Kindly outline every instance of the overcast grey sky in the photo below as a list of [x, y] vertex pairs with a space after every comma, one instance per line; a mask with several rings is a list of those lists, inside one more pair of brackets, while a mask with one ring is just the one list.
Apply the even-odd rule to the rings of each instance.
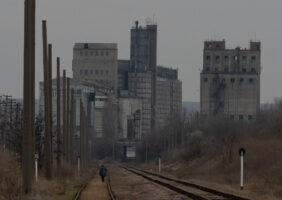
[[[262, 44], [261, 102], [271, 102], [273, 98], [282, 96], [282, 27], [281, 23], [282, 17], [282, 0], [276, 0], [37, 0], [36, 79], [36, 98], [39, 92], [38, 85], [43, 76], [42, 68], [41, 25], [41, 19], [48, 19], [48, 41], [54, 45], [53, 55], [61, 57], [63, 67], [67, 70], [67, 75], [72, 76], [71, 66], [72, 60], [72, 47], [75, 42], [111, 42], [118, 43], [119, 59], [129, 59], [130, 29], [136, 19], [144, 24], [147, 17], [155, 18], [158, 25], [158, 64], [178, 68], [180, 78], [183, 83], [183, 101], [199, 101], [200, 77], [200, 70], [202, 66], [203, 42], [208, 39], [219, 40], [226, 39], [227, 47], [232, 48], [238, 46], [249, 47], [249, 40], [259, 39]], [[1, 66], [0, 81], [0, 94], [10, 94], [17, 98], [22, 98], [23, 78], [23, 32], [24, 0], [1, 0], [0, 5], [0, 62]]]

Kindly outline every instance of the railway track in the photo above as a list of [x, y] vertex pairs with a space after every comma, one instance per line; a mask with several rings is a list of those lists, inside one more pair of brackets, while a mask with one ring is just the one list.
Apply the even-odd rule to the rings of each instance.
[[[106, 183], [107, 189], [111, 200], [116, 200], [116, 198], [112, 190], [110, 178], [111, 177], [107, 178]], [[73, 199], [74, 200], [79, 200], [83, 192], [86, 188], [88, 184], [88, 183], [84, 185], [83, 185], [75, 195]]]
[[172, 190], [178, 193], [188, 197], [194, 200], [250, 200], [250, 199], [237, 196], [212, 189], [184, 181], [171, 178], [161, 175], [143, 170], [138, 169], [130, 167], [122, 167], [126, 170], [138, 176], [140, 176], [150, 181]]

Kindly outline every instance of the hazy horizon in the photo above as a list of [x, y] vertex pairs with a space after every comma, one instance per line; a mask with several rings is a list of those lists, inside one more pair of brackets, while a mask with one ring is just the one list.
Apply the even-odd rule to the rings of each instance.
[[[200, 95], [200, 70], [202, 66], [203, 44], [205, 40], [220, 40], [225, 39], [228, 48], [234, 48], [238, 46], [245, 48], [249, 48], [249, 41], [256, 39], [262, 41], [261, 103], [270, 102], [276, 97], [282, 97], [280, 86], [282, 82], [281, 76], [282, 50], [282, 29], [280, 25], [282, 2], [277, 0], [264, 1], [260, 0], [237, 1], [215, 0], [211, 1], [203, 0], [178, 0], [174, 1], [162, 0], [149, 1], [123, 0], [89, 1], [91, 0], [47, 0], [37, 0], [36, 74], [36, 98], [39, 98], [39, 83], [43, 76], [42, 66], [41, 27], [41, 21], [46, 18], [48, 27], [48, 41], [53, 44], [53, 68], [57, 56], [61, 57], [62, 65], [67, 71], [67, 76], [72, 76], [71, 66], [72, 60], [72, 49], [75, 42], [101, 42], [118, 43], [119, 59], [129, 59], [130, 45], [130, 29], [136, 19], [144, 26], [146, 17], [154, 18], [158, 25], [158, 64], [179, 69], [179, 76], [183, 83], [183, 101], [199, 101]], [[0, 46], [0, 55], [1, 67], [0, 82], [1, 86], [0, 94], [9, 94], [17, 98], [22, 98], [23, 72], [23, 22], [24, 1], [12, 0], [2, 0], [0, 4], [0, 23], [1, 29]], [[56, 75], [53, 70], [53, 77]]]

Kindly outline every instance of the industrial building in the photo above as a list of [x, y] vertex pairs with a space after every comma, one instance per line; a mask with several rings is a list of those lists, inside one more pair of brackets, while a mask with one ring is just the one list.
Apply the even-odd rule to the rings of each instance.
[[170, 116], [177, 113], [180, 113], [182, 109], [182, 84], [180, 80], [178, 80], [178, 70], [161, 66], [157, 66], [157, 24], [150, 22], [144, 27], [140, 26], [137, 20], [135, 25], [131, 30], [130, 60], [118, 60], [118, 92], [119, 98], [126, 97], [134, 97], [142, 100], [142, 135], [150, 134], [151, 132], [162, 128]]
[[73, 77], [75, 80], [82, 81], [86, 81], [94, 83], [98, 86], [111, 89], [116, 92], [118, 83], [117, 76], [117, 55], [118, 57], [117, 48], [117, 44], [111, 43], [75, 43], [73, 50], [73, 62], [72, 60]]
[[[103, 123], [102, 118], [104, 110], [104, 105], [108, 95], [109, 96], [113, 94], [113, 91], [111, 91], [97, 87], [93, 84], [85, 81], [79, 81], [69, 77], [65, 79], [67, 79], [70, 84], [70, 92], [73, 87], [74, 91], [76, 118], [76, 126], [79, 127], [80, 125], [80, 101], [81, 99], [85, 109], [87, 110], [89, 126], [93, 128], [92, 137], [103, 137]], [[57, 124], [57, 79], [52, 79], [52, 111], [54, 131]], [[43, 82], [40, 82], [40, 114], [44, 117], [44, 86]], [[63, 79], [61, 76], [60, 80], [61, 92], [60, 91], [61, 97], [61, 105], [63, 105]], [[61, 115], [61, 119], [63, 119], [63, 106], [61, 106]], [[61, 120], [61, 126], [63, 126], [63, 120]], [[76, 135], [80, 135], [78, 131]], [[79, 129], [77, 127], [77, 132]], [[70, 102], [70, 97], [69, 100]]]
[[[108, 105], [113, 104], [113, 108], [117, 108], [117, 112], [112, 112], [110, 116], [118, 119], [110, 122], [116, 130], [117, 138], [124, 147], [125, 154], [129, 157], [135, 157], [135, 144], [145, 135], [162, 128], [170, 117], [175, 114], [180, 113], [182, 109], [182, 84], [178, 77], [178, 70], [161, 66], [157, 66], [157, 24], [150, 23], [143, 27], [136, 22], [135, 26], [131, 30], [130, 60], [117, 60], [118, 52], [116, 43], [75, 43], [73, 50], [73, 78], [68, 78], [70, 83], [70, 89], [74, 87], [76, 103], [76, 120], [77, 130], [79, 130], [79, 102], [82, 98], [84, 106], [87, 111], [89, 125], [92, 129], [90, 137], [96, 138], [100, 138], [104, 137], [104, 116]], [[57, 82], [55, 78], [52, 81], [52, 104], [54, 127], [56, 126], [56, 100]], [[40, 103], [41, 113], [44, 114], [44, 86], [42, 81], [40, 84]], [[61, 77], [61, 92], [63, 85], [63, 81]], [[79, 137], [79, 131], [76, 136]]]
[[200, 76], [201, 78], [201, 90], [200, 97], [201, 115], [209, 117], [217, 115], [223, 115], [230, 119], [241, 120], [251, 120], [256, 117], [260, 107], [260, 85], [261, 63], [261, 42], [250, 42], [250, 49], [242, 49], [238, 47], [234, 49], [227, 49], [225, 46], [225, 40], [221, 41], [207, 41], [204, 43], [203, 60], [203, 68]]

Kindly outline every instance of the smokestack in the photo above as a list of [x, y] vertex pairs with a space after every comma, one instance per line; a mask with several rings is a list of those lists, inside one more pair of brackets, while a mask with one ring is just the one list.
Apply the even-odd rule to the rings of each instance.
[[138, 29], [138, 26], [139, 22], [137, 21], [135, 21], [136, 29]]

